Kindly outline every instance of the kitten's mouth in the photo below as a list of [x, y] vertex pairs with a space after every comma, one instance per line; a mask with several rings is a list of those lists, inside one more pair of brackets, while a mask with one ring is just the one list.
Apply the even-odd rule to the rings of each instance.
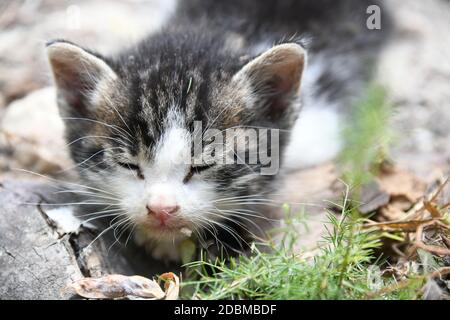
[[160, 220], [154, 221], [146, 221], [144, 226], [150, 230], [152, 230], [162, 232], [172, 233], [187, 234], [186, 230], [190, 230], [190, 228], [187, 223], [181, 220], [159, 221]]
[[152, 228], [157, 229], [163, 231], [178, 231], [183, 227], [181, 226], [176, 226], [170, 225], [166, 223], [162, 222], [152, 225]]

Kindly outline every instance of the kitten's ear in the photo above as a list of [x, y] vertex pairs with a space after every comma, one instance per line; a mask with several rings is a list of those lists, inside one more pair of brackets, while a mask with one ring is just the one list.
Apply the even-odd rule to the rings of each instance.
[[55, 41], [47, 44], [47, 51], [49, 60], [53, 73], [58, 95], [58, 103], [64, 114], [72, 116], [84, 116], [95, 107], [92, 102], [92, 98], [99, 89], [98, 86], [105, 81], [113, 81], [117, 78], [116, 74], [104, 60], [80, 47], [64, 41]]
[[249, 85], [251, 92], [247, 93], [249, 101], [252, 101], [255, 105], [260, 106], [267, 112], [270, 117], [274, 119], [281, 117], [288, 108], [291, 102], [298, 97], [302, 75], [306, 64], [306, 52], [300, 45], [291, 43], [277, 45], [268, 50], [245, 65], [232, 79], [240, 85]]

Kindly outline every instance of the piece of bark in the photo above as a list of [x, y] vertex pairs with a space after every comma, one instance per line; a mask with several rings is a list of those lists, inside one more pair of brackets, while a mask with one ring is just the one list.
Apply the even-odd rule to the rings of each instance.
[[38, 192], [45, 192], [45, 187], [26, 182], [20, 183], [2, 182], [0, 193], [0, 244], [0, 299], [57, 299], [70, 298], [60, 291], [68, 282], [78, 279], [82, 276], [70, 248], [67, 242], [56, 238], [52, 229], [43, 218], [37, 206], [23, 204], [27, 203], [35, 203], [42, 200]]

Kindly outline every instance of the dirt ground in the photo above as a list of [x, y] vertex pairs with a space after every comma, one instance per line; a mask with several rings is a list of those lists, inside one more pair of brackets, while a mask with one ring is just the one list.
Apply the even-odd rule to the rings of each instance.
[[395, 108], [392, 122], [392, 126], [396, 136], [392, 151], [392, 157], [401, 167], [408, 168], [428, 181], [437, 175], [449, 172], [450, 166], [450, 62], [448, 58], [450, 54], [450, 41], [447, 35], [450, 28], [450, 1], [389, 1], [398, 28], [390, 44], [384, 51], [381, 57], [378, 78], [379, 83], [384, 84], [388, 89]]

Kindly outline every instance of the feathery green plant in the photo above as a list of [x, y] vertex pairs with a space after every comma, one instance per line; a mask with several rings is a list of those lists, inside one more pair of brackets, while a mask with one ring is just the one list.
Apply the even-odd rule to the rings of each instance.
[[342, 165], [343, 176], [343, 180], [354, 188], [358, 188], [364, 183], [368, 182], [376, 173], [378, 166], [387, 158], [388, 150], [394, 136], [389, 124], [389, 120], [392, 114], [392, 107], [387, 98], [386, 93], [384, 88], [378, 85], [372, 84], [367, 89], [363, 99], [354, 106], [352, 116], [348, 120], [348, 124], [341, 134], [344, 140], [344, 147], [338, 162]]
[[[251, 254], [226, 261], [218, 259], [211, 261], [204, 257], [199, 261], [189, 263], [186, 267], [191, 273], [190, 279], [183, 283], [182, 292], [185, 298], [212, 299], [361, 299], [369, 296], [382, 299], [395, 299], [401, 297], [405, 299], [417, 298], [417, 291], [403, 288], [401, 293], [396, 290], [394, 278], [384, 278], [377, 265], [372, 251], [380, 245], [378, 233], [365, 231], [361, 228], [362, 220], [353, 221], [354, 214], [347, 204], [347, 198], [341, 206], [342, 213], [339, 219], [331, 212], [328, 217], [331, 227], [323, 238], [320, 252], [311, 259], [306, 258], [301, 254], [295, 254], [292, 249], [299, 237], [298, 231], [294, 226], [295, 217], [287, 219], [287, 229], [282, 241], [277, 245], [271, 240], [252, 246]], [[376, 292], [388, 286], [395, 286], [389, 292], [378, 295]], [[269, 246], [271, 251], [261, 250], [261, 246]]]

